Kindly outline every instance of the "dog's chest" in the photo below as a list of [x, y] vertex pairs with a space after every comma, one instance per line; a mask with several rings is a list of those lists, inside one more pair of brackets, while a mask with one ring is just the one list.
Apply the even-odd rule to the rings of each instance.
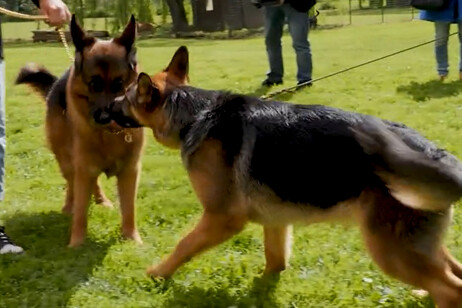
[[128, 165], [137, 161], [136, 156], [138, 156], [137, 149], [140, 146], [132, 141], [128, 143], [125, 134], [114, 135], [106, 133], [103, 133], [100, 139], [100, 143], [97, 148], [96, 152], [101, 166], [101, 171], [109, 177], [119, 174]]

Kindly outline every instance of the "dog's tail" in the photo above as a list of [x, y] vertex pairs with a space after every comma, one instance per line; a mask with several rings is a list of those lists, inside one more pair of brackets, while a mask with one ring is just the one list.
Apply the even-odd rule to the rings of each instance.
[[376, 173], [382, 180], [388, 188], [392, 196], [405, 205], [416, 209], [430, 211], [439, 211], [448, 209], [451, 205], [462, 197], [462, 166], [457, 159], [453, 159], [446, 153], [438, 158], [432, 158], [428, 154], [413, 149], [406, 144], [401, 137], [394, 133], [379, 119], [369, 118], [360, 125], [353, 129], [356, 139], [363, 149], [370, 157]]
[[36, 64], [29, 64], [23, 67], [22, 67], [16, 79], [15, 84], [26, 84], [30, 86], [35, 90], [36, 90], [45, 100], [53, 85], [56, 81], [57, 77], [49, 72], [47, 69]]

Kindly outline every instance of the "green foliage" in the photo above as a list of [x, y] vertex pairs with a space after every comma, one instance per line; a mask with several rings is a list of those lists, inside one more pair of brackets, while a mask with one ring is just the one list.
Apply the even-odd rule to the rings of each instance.
[[318, 9], [323, 10], [331, 10], [336, 9], [336, 6], [334, 1], [319, 1], [316, 6]]
[[[86, 244], [78, 249], [67, 249], [70, 219], [59, 212], [64, 199], [64, 183], [52, 154], [46, 147], [44, 128], [45, 105], [24, 86], [13, 86], [13, 82], [20, 67], [30, 60], [42, 64], [58, 75], [63, 73], [70, 64], [61, 44], [6, 45], [7, 105], [6, 200], [0, 204], [0, 216], [13, 239], [27, 249], [22, 256], [0, 256], [0, 307], [166, 307], [349, 307], [434, 307], [430, 299], [416, 299], [411, 294], [412, 288], [384, 275], [371, 260], [365, 251], [357, 229], [327, 224], [295, 227], [293, 250], [290, 266], [278, 279], [261, 279], [264, 261], [261, 227], [252, 223], [240, 234], [224, 244], [210, 250], [181, 268], [170, 281], [152, 281], [143, 274], [149, 264], [158, 262], [199, 219], [201, 209], [181, 162], [179, 153], [162, 147], [153, 140], [152, 133], [148, 131], [137, 200], [137, 222], [145, 244], [140, 247], [119, 237], [120, 216], [117, 209], [109, 210], [92, 204], [89, 211], [89, 230]], [[405, 123], [456, 155], [462, 158], [461, 85], [458, 74], [459, 43], [454, 35], [450, 40], [451, 73], [446, 83], [435, 82], [436, 76], [432, 44], [315, 83], [313, 87], [277, 98], [305, 104], [321, 104], [369, 114]], [[268, 67], [263, 37], [249, 39], [221, 41], [156, 39], [138, 42], [138, 57], [143, 71], [154, 73], [164, 68], [179, 45], [187, 45], [190, 50], [192, 85], [212, 89], [222, 89], [259, 95], [267, 92], [259, 86]], [[433, 24], [423, 22], [411, 22], [379, 25], [355, 26], [310, 33], [314, 64], [314, 77], [319, 77], [368, 60], [432, 39], [434, 35]], [[462, 225], [462, 210], [458, 204], [446, 243], [455, 256], [462, 260], [460, 237]], [[295, 85], [295, 58], [289, 35], [283, 37], [285, 75], [284, 86]], [[102, 183], [109, 197], [116, 203], [114, 179], [102, 179]]]
[[153, 22], [153, 12], [151, 0], [138, 0], [134, 1], [122, 0], [115, 0], [114, 3], [114, 12], [113, 27], [113, 31], [116, 32], [120, 30], [125, 26], [129, 19], [131, 14], [134, 14], [138, 22]]
[[153, 22], [153, 15], [152, 4], [151, 0], [136, 0], [136, 7], [137, 13], [136, 17], [139, 22]]
[[84, 18], [85, 18], [86, 9], [85, 4], [86, 4], [84, 0], [68, 0], [67, 4], [68, 4], [70, 11], [75, 14], [79, 21], [82, 26], [85, 26], [85, 22]]

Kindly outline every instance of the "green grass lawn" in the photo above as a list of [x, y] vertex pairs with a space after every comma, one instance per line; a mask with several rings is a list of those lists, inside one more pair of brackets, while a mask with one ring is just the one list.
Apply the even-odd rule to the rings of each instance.
[[[70, 219], [59, 212], [64, 199], [64, 183], [52, 154], [46, 147], [44, 132], [45, 105], [26, 88], [12, 86], [19, 67], [30, 61], [41, 63], [58, 75], [70, 64], [61, 45], [7, 45], [7, 133], [8, 137], [6, 199], [0, 206], [0, 216], [14, 240], [27, 250], [23, 256], [0, 256], [0, 307], [332, 307], [432, 307], [432, 301], [414, 298], [410, 293], [411, 288], [382, 274], [367, 255], [356, 228], [324, 224], [295, 228], [293, 254], [289, 267], [277, 281], [260, 280], [264, 264], [261, 226], [251, 224], [238, 236], [195, 259], [182, 268], [167, 282], [153, 282], [144, 275], [145, 268], [171, 251], [176, 243], [199, 219], [201, 208], [191, 188], [177, 152], [160, 147], [148, 132], [137, 204], [138, 213], [137, 222], [145, 244], [141, 246], [119, 239], [119, 212], [91, 205], [89, 219], [89, 234], [85, 246], [75, 250], [67, 248]], [[316, 83], [313, 87], [294, 94], [285, 94], [282, 99], [294, 102], [323, 104], [369, 114], [408, 124], [462, 159], [461, 121], [462, 111], [461, 97], [462, 83], [458, 79], [458, 43], [454, 36], [450, 41], [451, 72], [448, 81], [442, 84], [436, 81], [433, 47], [429, 45]], [[191, 70], [191, 84], [210, 89], [225, 89], [257, 95], [266, 93], [259, 86], [267, 69], [263, 37], [244, 40], [148, 40], [138, 43], [142, 71], [153, 73], [163, 68], [179, 45], [184, 44], [190, 48]], [[315, 78], [433, 38], [433, 27], [431, 23], [416, 22], [349, 27], [311, 32]], [[447, 240], [448, 246], [457, 258], [462, 259], [462, 247], [459, 242], [462, 223], [461, 208], [457, 207]], [[287, 35], [284, 39], [285, 50], [286, 86], [295, 84], [295, 61], [290, 39]], [[102, 180], [110, 199], [115, 200], [114, 179]]]

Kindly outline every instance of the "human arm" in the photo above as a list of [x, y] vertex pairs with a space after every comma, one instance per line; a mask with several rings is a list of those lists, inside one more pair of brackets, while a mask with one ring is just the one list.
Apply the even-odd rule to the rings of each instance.
[[71, 15], [67, 6], [62, 0], [32, 0], [32, 2], [36, 4], [40, 9], [42, 13], [48, 17], [48, 24], [59, 27], [70, 21]]

